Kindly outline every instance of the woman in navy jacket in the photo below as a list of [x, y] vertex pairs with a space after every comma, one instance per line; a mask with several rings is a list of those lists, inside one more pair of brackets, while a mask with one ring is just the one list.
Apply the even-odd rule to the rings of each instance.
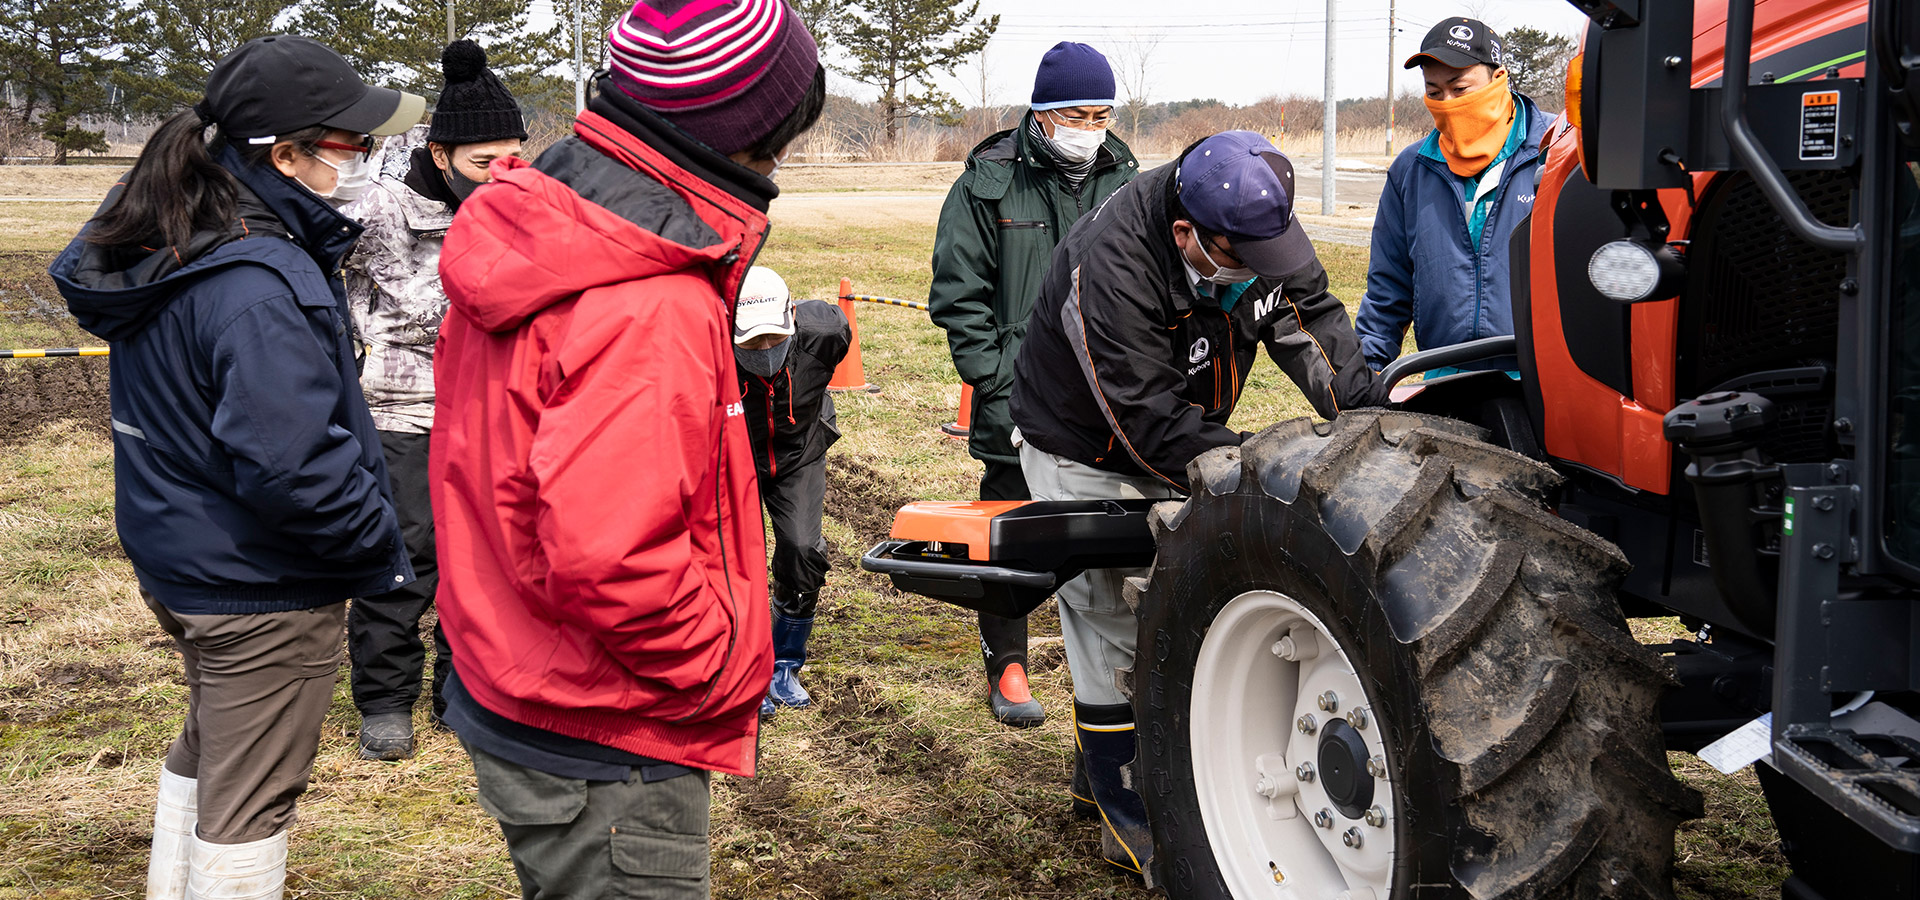
[[425, 104], [418, 96], [368, 87], [334, 51], [302, 37], [276, 36], [252, 40], [215, 66], [203, 101], [161, 126], [132, 170], [50, 269], [81, 326], [110, 342], [117, 529], [149, 607], [184, 657], [190, 696], [186, 720], [162, 770], [147, 897], [279, 896], [294, 801], [306, 786], [337, 669], [346, 599], [407, 584], [412, 577], [391, 500], [379, 441], [358, 384], [339, 266], [361, 230], [332, 207], [365, 183], [370, 134], [394, 134], [418, 121]]

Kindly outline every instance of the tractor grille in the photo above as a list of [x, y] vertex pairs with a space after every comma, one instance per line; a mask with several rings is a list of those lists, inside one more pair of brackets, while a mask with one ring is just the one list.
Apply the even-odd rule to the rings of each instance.
[[[1684, 302], [1683, 333], [1698, 336], [1693, 347], [1682, 347], [1682, 397], [1695, 396], [1723, 385], [1734, 386], [1757, 373], [1808, 366], [1833, 367], [1836, 351], [1838, 320], [1838, 286], [1845, 276], [1845, 255], [1809, 245], [1791, 233], [1748, 175], [1735, 174], [1711, 196], [1696, 223], [1691, 266], [1694, 273]], [[1781, 413], [1780, 425], [1761, 445], [1776, 460], [1792, 462], [1831, 459], [1832, 386], [1828, 378], [1817, 386], [1755, 385], [1755, 389], [1775, 400]], [[1850, 184], [1843, 172], [1792, 172], [1787, 177], [1818, 220], [1842, 226], [1850, 220]]]

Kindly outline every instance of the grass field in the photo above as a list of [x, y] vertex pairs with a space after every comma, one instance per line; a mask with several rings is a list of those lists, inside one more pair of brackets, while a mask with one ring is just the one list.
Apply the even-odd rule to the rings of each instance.
[[[1095, 831], [1067, 810], [1070, 689], [1054, 616], [1034, 617], [1033, 686], [1053, 717], [1039, 730], [1008, 731], [986, 716], [973, 621], [963, 612], [899, 592], [855, 567], [857, 555], [886, 532], [893, 508], [910, 499], [969, 499], [978, 470], [959, 445], [934, 430], [952, 419], [959, 392], [942, 337], [919, 312], [865, 305], [858, 310], [866, 375], [881, 391], [837, 397], [844, 438], [831, 454], [827, 528], [835, 560], [805, 681], [817, 700], [814, 710], [782, 713], [763, 734], [760, 778], [714, 780], [713, 894], [729, 898], [1145, 897], [1145, 891], [1098, 863]], [[178, 660], [135, 594], [135, 583], [112, 530], [112, 450], [104, 430], [104, 364], [97, 360], [0, 361], [0, 397], [17, 410], [12, 429], [0, 434], [0, 897], [84, 898], [141, 894], [154, 778], [186, 703]], [[318, 763], [291, 840], [290, 896], [383, 898], [516, 896], [515, 882], [496, 826], [474, 803], [472, 772], [452, 736], [423, 729], [420, 755], [398, 765], [353, 759], [355, 716], [342, 681], [327, 720]], [[924, 299], [933, 226], [927, 216], [789, 215], [776, 205], [774, 239], [761, 261], [781, 271], [799, 296], [830, 298], [844, 275], [865, 293]], [[1680, 897], [1720, 899], [1774, 897], [1784, 872], [1764, 806], [1751, 776], [1722, 777], [1690, 756], [1672, 757], [1683, 778], [1708, 794], [1710, 815], [1680, 833]], [[12, 203], [0, 225], [0, 346], [92, 343], [65, 318], [42, 269], [88, 207]], [[1234, 424], [1250, 430], [1309, 410], [1272, 363], [1259, 364]], [[1339, 297], [1356, 300], [1364, 276], [1365, 250], [1328, 245], [1321, 249]], [[1638, 625], [1646, 638], [1675, 626], [1654, 622]]]

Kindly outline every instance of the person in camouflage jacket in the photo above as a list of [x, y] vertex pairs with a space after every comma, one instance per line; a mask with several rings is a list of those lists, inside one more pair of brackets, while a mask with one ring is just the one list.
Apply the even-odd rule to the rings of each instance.
[[[442, 243], [463, 200], [488, 179], [493, 159], [519, 156], [526, 133], [518, 105], [487, 67], [485, 53], [470, 40], [451, 43], [441, 57], [446, 81], [431, 122], [392, 138], [381, 148], [377, 182], [343, 211], [367, 229], [344, 264], [347, 290], [361, 353], [361, 386], [381, 439], [416, 580], [406, 588], [354, 601], [348, 619], [353, 697], [362, 718], [358, 755], [368, 759], [403, 759], [413, 755], [412, 707], [419, 698], [426, 654], [418, 629], [439, 584], [427, 468], [434, 399], [433, 350], [448, 303], [439, 272]], [[449, 670], [450, 648], [436, 624], [432, 706], [434, 722], [440, 722], [446, 703], [441, 690]]]
[[[1126, 144], [1108, 131], [1114, 105], [1114, 78], [1105, 57], [1088, 45], [1062, 41], [1045, 55], [1038, 71], [1030, 111], [1015, 128], [991, 135], [974, 148], [945, 202], [937, 226], [929, 301], [932, 320], [947, 332], [955, 369], [973, 391], [968, 452], [985, 464], [979, 495], [982, 500], [1027, 500], [1027, 487], [1011, 438], [1012, 424], [1008, 410], [1014, 362], [1053, 249], [1076, 223], [1134, 177], [1139, 166]], [[980, 625], [990, 708], [997, 719], [1016, 728], [1043, 723], [1045, 713], [1026, 687], [1026, 621], [980, 614]]]

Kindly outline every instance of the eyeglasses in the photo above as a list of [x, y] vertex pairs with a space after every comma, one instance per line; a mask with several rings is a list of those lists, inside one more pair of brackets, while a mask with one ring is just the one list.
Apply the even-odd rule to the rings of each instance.
[[1114, 122], [1114, 117], [1111, 111], [1090, 115], [1077, 115], [1056, 110], [1052, 112], [1059, 124], [1082, 130], [1103, 129], [1107, 128]]
[[346, 151], [360, 154], [369, 157], [374, 148], [374, 138], [368, 134], [359, 144], [352, 144], [328, 140], [318, 140], [313, 143], [313, 147]]
[[1224, 237], [1220, 237], [1218, 242], [1212, 241], [1206, 242], [1206, 246], [1210, 249], [1224, 255], [1233, 268], [1246, 268], [1244, 260], [1233, 250], [1230, 243]]

